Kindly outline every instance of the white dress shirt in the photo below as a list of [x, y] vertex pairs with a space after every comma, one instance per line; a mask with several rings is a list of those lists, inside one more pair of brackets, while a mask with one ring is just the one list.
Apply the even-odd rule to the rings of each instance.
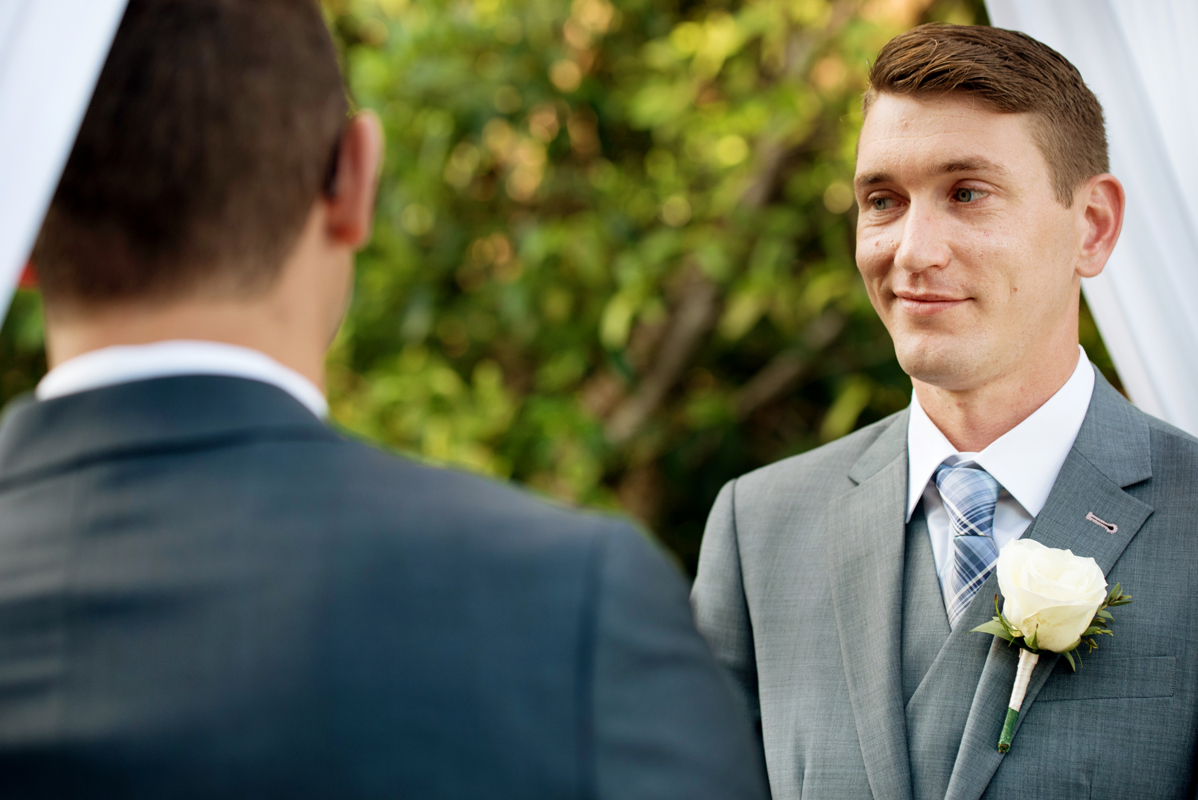
[[40, 401], [117, 384], [156, 378], [190, 375], [210, 375], [236, 377], [267, 383], [285, 391], [320, 418], [327, 417], [328, 405], [321, 391], [307, 378], [256, 350], [217, 342], [193, 340], [172, 340], [143, 345], [106, 347], [69, 359], [51, 370], [37, 385], [35, 395]]
[[1083, 350], [1079, 346], [1079, 360], [1072, 375], [1060, 389], [1036, 411], [979, 453], [958, 452], [926, 414], [913, 392], [908, 430], [909, 482], [907, 517], [909, 522], [919, 500], [923, 501], [936, 567], [947, 606], [949, 599], [949, 577], [953, 564], [952, 536], [949, 518], [933, 478], [936, 468], [946, 461], [950, 464], [971, 462], [986, 470], [1002, 487], [995, 510], [993, 538], [997, 549], [1022, 536], [1044, 505], [1060, 470], [1072, 447], [1089, 406], [1095, 382], [1094, 372]]

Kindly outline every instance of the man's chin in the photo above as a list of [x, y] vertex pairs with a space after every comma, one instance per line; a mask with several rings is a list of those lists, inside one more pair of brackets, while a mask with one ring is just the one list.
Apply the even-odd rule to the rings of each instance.
[[937, 347], [926, 343], [907, 347], [896, 346], [896, 355], [901, 367], [914, 380], [947, 391], [961, 391], [969, 388], [976, 380], [981, 364], [976, 351], [962, 347]]

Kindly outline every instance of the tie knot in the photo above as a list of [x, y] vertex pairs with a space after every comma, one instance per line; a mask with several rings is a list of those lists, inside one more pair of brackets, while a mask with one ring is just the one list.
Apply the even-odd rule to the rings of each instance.
[[934, 476], [938, 490], [949, 511], [955, 535], [990, 535], [996, 504], [1001, 488], [998, 482], [987, 472], [974, 463], [954, 465], [943, 464], [937, 468]]

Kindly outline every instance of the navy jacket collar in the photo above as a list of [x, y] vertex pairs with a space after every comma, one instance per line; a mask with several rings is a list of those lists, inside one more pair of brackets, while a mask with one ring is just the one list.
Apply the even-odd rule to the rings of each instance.
[[222, 376], [182, 376], [125, 383], [45, 401], [25, 396], [10, 403], [0, 420], [0, 483], [32, 473], [64, 467], [77, 462], [140, 451], [205, 445], [241, 439], [308, 438], [337, 439], [337, 435], [300, 403], [279, 388], [258, 381]]

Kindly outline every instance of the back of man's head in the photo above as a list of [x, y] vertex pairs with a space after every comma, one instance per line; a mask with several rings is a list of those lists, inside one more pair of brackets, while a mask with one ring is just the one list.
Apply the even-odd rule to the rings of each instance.
[[869, 76], [870, 87], [865, 97], [865, 113], [879, 94], [926, 96], [954, 94], [970, 97], [989, 110], [1004, 113], [1029, 113], [1033, 115], [1033, 134], [1050, 167], [1055, 195], [1066, 208], [1072, 204], [1074, 190], [1089, 178], [1110, 171], [1102, 108], [1077, 69], [1055, 50], [1025, 34], [993, 27], [934, 24], [922, 25], [892, 39], [881, 50]]
[[146, 300], [158, 302], [194, 295], [217, 297], [251, 295], [270, 288], [335, 166], [336, 148], [346, 117], [347, 103], [332, 41], [316, 0], [131, 0], [34, 249], [33, 259], [48, 306], [91, 309]]

